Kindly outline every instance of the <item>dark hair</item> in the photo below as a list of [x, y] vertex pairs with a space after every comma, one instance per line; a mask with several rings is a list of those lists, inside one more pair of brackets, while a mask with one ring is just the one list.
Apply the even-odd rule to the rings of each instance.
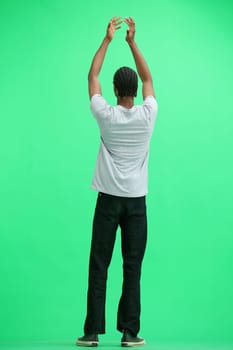
[[121, 67], [116, 71], [114, 75], [113, 82], [115, 86], [118, 91], [118, 96], [122, 97], [127, 96], [132, 96], [136, 97], [137, 95], [138, 81], [138, 77], [136, 72], [132, 69], [128, 67]]

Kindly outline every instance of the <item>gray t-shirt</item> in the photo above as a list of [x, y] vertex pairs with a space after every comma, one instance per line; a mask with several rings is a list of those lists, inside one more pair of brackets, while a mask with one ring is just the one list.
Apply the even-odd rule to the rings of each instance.
[[134, 105], [132, 108], [128, 109], [120, 105], [114, 106], [109, 105], [101, 95], [95, 94], [91, 99], [91, 110], [97, 121], [99, 126], [101, 137], [101, 141], [92, 184], [92, 188], [100, 192], [117, 196], [128, 197], [138, 197], [146, 195], [148, 191], [148, 169], [149, 145], [158, 108], [155, 98], [151, 96], [146, 97], [142, 105]]

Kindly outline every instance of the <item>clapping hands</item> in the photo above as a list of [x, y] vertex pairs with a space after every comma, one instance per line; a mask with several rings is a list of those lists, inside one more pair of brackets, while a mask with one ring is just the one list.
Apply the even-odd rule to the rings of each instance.
[[107, 38], [110, 42], [113, 38], [115, 33], [115, 31], [120, 29], [123, 22], [127, 24], [128, 26], [126, 37], [126, 41], [129, 42], [134, 40], [135, 32], [135, 23], [132, 17], [122, 19], [122, 17], [118, 17], [114, 16], [110, 21], [107, 28], [106, 35]]

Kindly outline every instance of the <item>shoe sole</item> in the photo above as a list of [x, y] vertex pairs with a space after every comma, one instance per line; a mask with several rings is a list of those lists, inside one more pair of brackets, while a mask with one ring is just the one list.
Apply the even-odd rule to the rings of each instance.
[[98, 341], [77, 341], [76, 344], [77, 346], [90, 347], [97, 347], [98, 345]]
[[140, 342], [121, 342], [121, 346], [124, 347], [130, 347], [141, 346], [145, 345], [145, 341], [144, 340]]

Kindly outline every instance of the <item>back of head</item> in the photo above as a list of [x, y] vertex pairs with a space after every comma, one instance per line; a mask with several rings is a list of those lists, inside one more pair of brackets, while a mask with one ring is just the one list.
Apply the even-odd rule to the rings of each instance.
[[118, 69], [114, 75], [113, 82], [118, 93], [119, 98], [120, 97], [131, 96], [136, 97], [137, 95], [138, 81], [137, 73], [132, 69], [128, 67], [122, 67]]

